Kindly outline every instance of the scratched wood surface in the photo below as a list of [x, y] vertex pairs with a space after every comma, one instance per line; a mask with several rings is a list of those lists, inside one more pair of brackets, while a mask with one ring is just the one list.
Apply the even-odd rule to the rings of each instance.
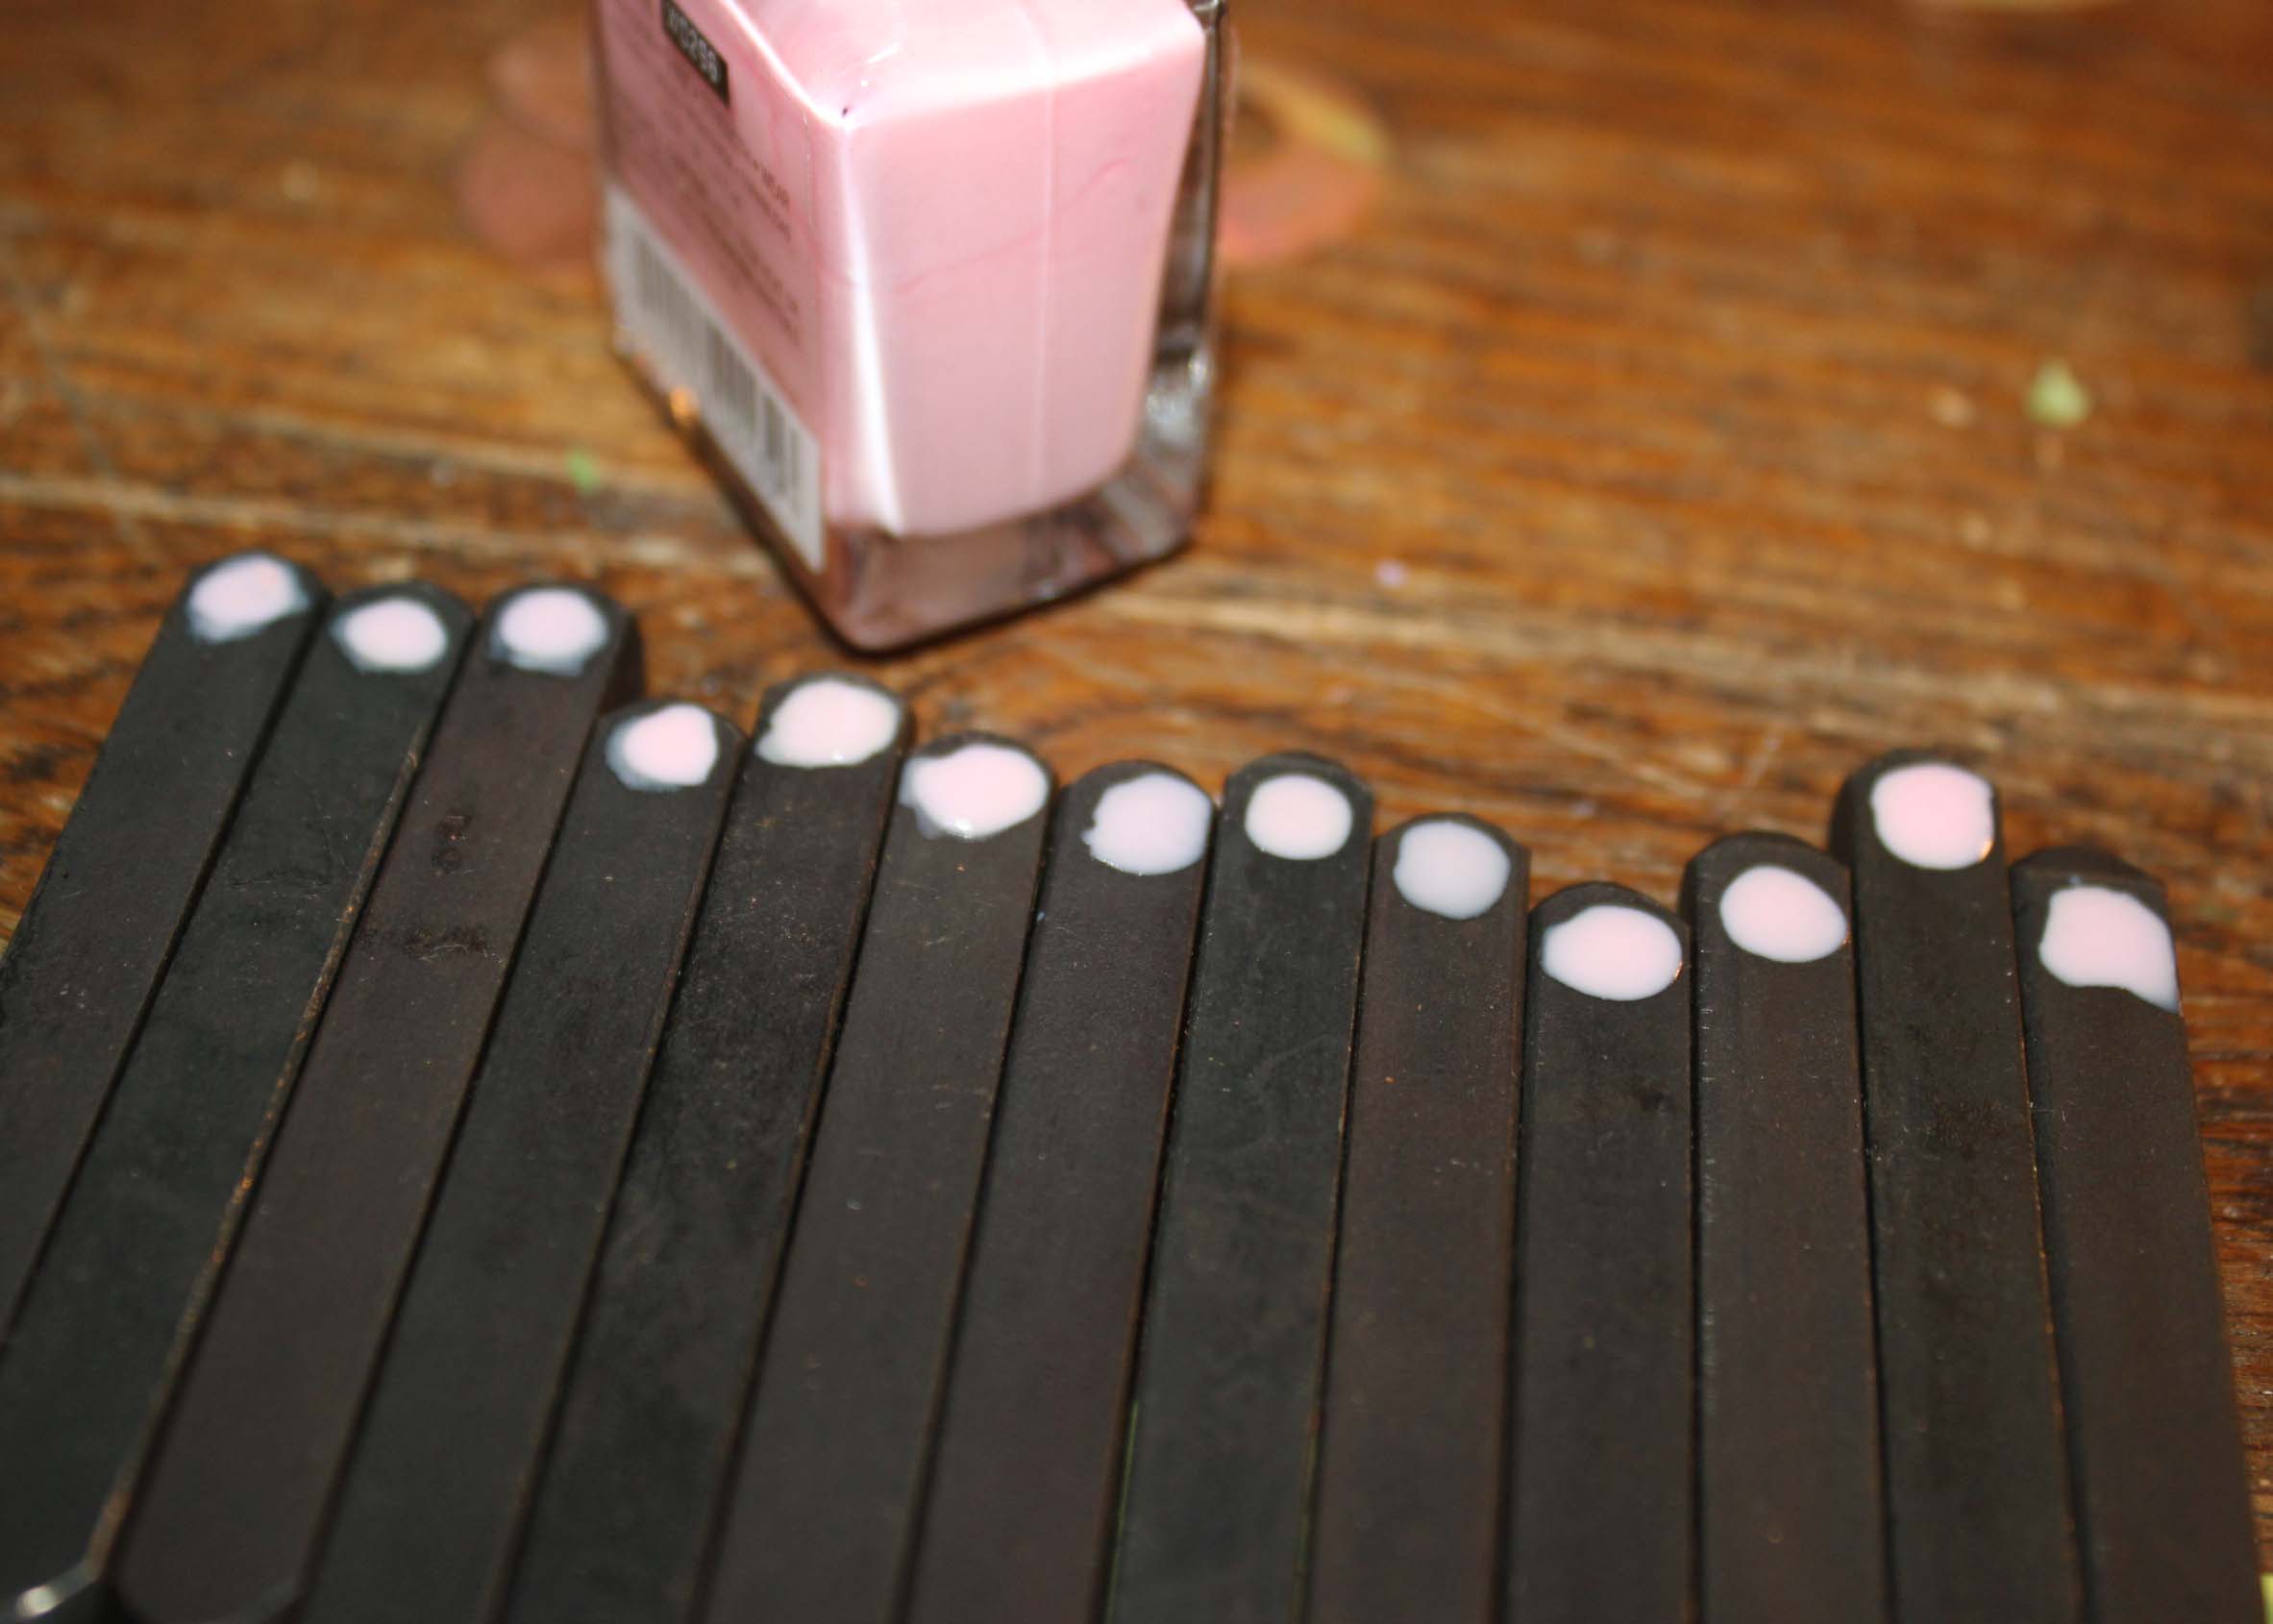
[[[2273, 1531], [2273, 8], [2244, 0], [2018, 14], [1884, 0], [1850, 6], [1633, 0], [1238, 0], [1251, 62], [1337, 78], [1378, 110], [1395, 148], [1377, 207], [1345, 241], [1234, 278], [1219, 477], [1196, 548], [1135, 580], [1039, 616], [869, 669], [911, 693], [925, 728], [995, 727], [1033, 741], [1067, 778], [1114, 756], [1155, 754], [1216, 785], [1238, 761], [1279, 747], [1325, 750], [1372, 777], [1387, 823], [1430, 806], [1483, 814], [1534, 847], [1536, 894], [1598, 874], [1671, 898], [1682, 863], [1710, 837], [1750, 824], [1818, 837], [1838, 779], [1890, 744], [1937, 740], [1973, 754], [2004, 786], [2016, 852], [2049, 841], [2100, 841], [2169, 879], [2261, 1532]], [[711, 699], [746, 719], [762, 686], [800, 667], [840, 661], [610, 356], [595, 278], [581, 268], [520, 269], [473, 238], [457, 204], [457, 165], [492, 116], [491, 54], [561, 10], [559, 0], [117, 1], [96, 9], [0, 0], [0, 930], [12, 928], [164, 603], [193, 561], [256, 543], [307, 561], [336, 586], [420, 573], [473, 598], [539, 574], [595, 578], [644, 616], [655, 688]], [[2064, 357], [2095, 403], [2078, 427], [2043, 428], [2023, 404], [2048, 357]]]

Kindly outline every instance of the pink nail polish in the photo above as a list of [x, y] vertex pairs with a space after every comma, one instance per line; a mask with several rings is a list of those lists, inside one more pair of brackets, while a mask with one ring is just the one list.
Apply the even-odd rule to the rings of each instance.
[[1184, 539], [1199, 494], [1213, 378], [1210, 299], [1223, 91], [1219, 0], [594, 0], [606, 258], [620, 346], [721, 473], [743, 508], [832, 627], [852, 645], [881, 650], [1048, 600], [1172, 551]]

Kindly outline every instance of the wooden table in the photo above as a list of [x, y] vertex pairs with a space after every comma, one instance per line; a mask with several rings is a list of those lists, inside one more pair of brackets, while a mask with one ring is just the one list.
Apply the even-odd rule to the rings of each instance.
[[[2273, 1548], [2273, 7], [2243, 0], [2042, 12], [1628, 0], [1239, 0], [1253, 61], [1337, 77], [1379, 109], [1396, 145], [1381, 202], [1346, 241], [1233, 280], [1221, 466], [1211, 514], [1190, 553], [1111, 591], [871, 669], [912, 694], [926, 728], [984, 725], [1032, 739], [1069, 775], [1117, 755], [1156, 754], [1214, 782], [1247, 756], [1288, 745], [1332, 752], [1373, 778], [1388, 819], [1452, 806], [1498, 820], [1536, 849], [1537, 892], [1600, 874], [1670, 898], [1682, 864], [1708, 837], [1752, 824], [1817, 836], [1841, 776], [1893, 743], [1935, 740], [1969, 753], [2003, 785], [2014, 846], [2099, 841], [2170, 880], [2261, 1531]], [[644, 616], [654, 685], [747, 714], [759, 687], [803, 666], [842, 662], [610, 355], [596, 279], [580, 265], [530, 272], [475, 242], [457, 207], [454, 165], [491, 114], [490, 53], [558, 10], [556, 0], [344, 0], [329, 6], [14, 7], [0, 35], [0, 929], [20, 911], [164, 603], [192, 562], [256, 543], [309, 562], [337, 586], [422, 573], [474, 599], [539, 574], [597, 578]], [[2031, 421], [2030, 382], [2057, 356], [2094, 397], [2078, 427]]]

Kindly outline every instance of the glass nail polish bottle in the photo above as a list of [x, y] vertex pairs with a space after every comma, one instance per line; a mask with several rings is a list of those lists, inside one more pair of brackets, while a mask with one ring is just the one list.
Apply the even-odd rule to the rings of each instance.
[[837, 633], [858, 648], [886, 649], [1051, 599], [1170, 552], [1185, 538], [1200, 492], [1213, 379], [1211, 287], [1224, 73], [1221, 0], [594, 0], [606, 268], [620, 345]]

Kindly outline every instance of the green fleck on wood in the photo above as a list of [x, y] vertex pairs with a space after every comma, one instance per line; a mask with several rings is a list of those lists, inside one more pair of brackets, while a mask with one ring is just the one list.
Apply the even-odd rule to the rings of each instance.
[[2061, 430], [2074, 429], [2091, 416], [2093, 398], [2064, 360], [2055, 357], [2041, 363], [2027, 394], [2026, 407], [2029, 418], [2039, 427]]

